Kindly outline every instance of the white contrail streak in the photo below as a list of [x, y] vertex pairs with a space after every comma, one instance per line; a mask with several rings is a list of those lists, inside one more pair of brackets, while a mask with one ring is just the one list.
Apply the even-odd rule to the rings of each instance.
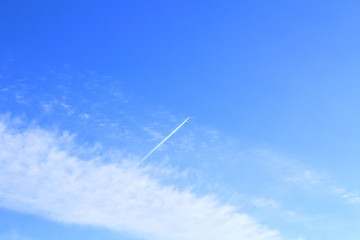
[[166, 141], [175, 133], [191, 118], [189, 117], [186, 119], [175, 129], [166, 137], [158, 144], [145, 156], [143, 158], [138, 164], [139, 165], [142, 163], [155, 151]]

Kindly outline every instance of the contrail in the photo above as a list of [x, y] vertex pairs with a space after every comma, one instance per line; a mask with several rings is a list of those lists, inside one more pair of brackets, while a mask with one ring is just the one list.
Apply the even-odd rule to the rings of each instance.
[[138, 166], [143, 162], [155, 151], [166, 141], [175, 133], [191, 118], [189, 117], [186, 119], [175, 129], [166, 137], [158, 144], [145, 156], [143, 158], [138, 164]]

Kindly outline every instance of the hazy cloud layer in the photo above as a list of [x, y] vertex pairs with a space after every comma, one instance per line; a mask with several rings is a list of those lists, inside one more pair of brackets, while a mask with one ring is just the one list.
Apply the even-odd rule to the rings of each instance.
[[106, 163], [105, 155], [94, 155], [85, 159], [81, 156], [92, 154], [84, 154], [84, 148], [76, 144], [71, 135], [65, 133], [60, 135], [35, 127], [24, 128], [20, 131], [11, 121], [1, 120], [0, 128], [0, 205], [14, 210], [33, 213], [55, 220], [71, 223], [96, 225], [124, 231], [150, 239], [183, 240], [196, 240], [201, 239], [216, 240], [220, 239], [227, 240], [269, 240], [282, 239], [277, 232], [262, 226], [249, 216], [245, 214], [238, 213], [234, 207], [222, 204], [211, 196], [204, 196], [200, 197], [189, 191], [180, 191], [174, 187], [162, 185], [160, 180], [150, 176], [148, 170], [135, 167], [134, 161], [124, 157], [117, 159], [117, 163]]

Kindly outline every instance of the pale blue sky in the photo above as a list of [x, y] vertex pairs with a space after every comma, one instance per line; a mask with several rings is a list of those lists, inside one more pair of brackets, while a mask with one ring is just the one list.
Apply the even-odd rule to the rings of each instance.
[[[154, 240], [200, 239], [305, 240], [335, 239], [354, 240], [360, 233], [357, 226], [360, 200], [359, 178], [360, 134], [360, 83], [359, 79], [360, 5], [358, 1], [147, 1], [15, 1], [0, 3], [0, 239], [25, 240], [65, 239]], [[190, 120], [140, 167], [135, 164], [189, 115]]]

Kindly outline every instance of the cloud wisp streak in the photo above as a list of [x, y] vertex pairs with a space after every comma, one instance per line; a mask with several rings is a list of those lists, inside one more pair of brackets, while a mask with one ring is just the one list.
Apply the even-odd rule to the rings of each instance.
[[318, 193], [321, 190], [324, 194], [328, 195], [332, 195], [337, 197], [343, 200], [349, 204], [360, 204], [360, 196], [357, 192], [351, 191], [343, 187], [340, 187], [322, 176], [322, 175], [314, 171], [306, 170], [302, 174], [298, 176], [284, 179], [285, 181], [294, 183], [309, 189], [316, 189]]
[[267, 228], [261, 225], [248, 215], [237, 212], [233, 206], [221, 204], [214, 196], [198, 196], [189, 191], [180, 191], [174, 187], [161, 184], [160, 180], [150, 176], [143, 168], [136, 167], [135, 160], [123, 158], [117, 159], [117, 163], [104, 163], [105, 156], [95, 155], [88, 159], [82, 159], [78, 149], [84, 149], [74, 141], [72, 136], [65, 133], [60, 135], [35, 127], [20, 130], [8, 121], [0, 121], [0, 206], [18, 211], [40, 215], [49, 219], [69, 223], [93, 225], [100, 226], [130, 233], [146, 239], [171, 240], [196, 240], [201, 239], [216, 240], [220, 239], [227, 240], [241, 239], [246, 240], [277, 240], [282, 239], [278, 232]]

